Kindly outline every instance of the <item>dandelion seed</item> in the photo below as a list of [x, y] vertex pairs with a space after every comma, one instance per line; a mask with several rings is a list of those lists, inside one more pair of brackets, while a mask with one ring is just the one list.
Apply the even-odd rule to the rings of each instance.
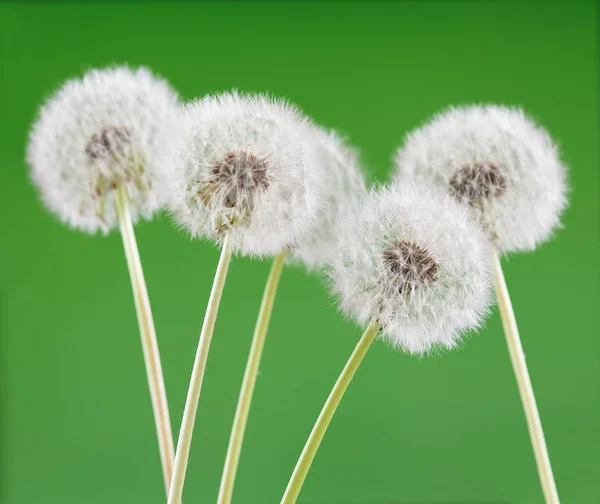
[[186, 106], [179, 141], [172, 146], [175, 156], [172, 210], [178, 222], [195, 236], [203, 236], [222, 243], [221, 258], [202, 331], [189, 389], [176, 453], [173, 483], [169, 497], [168, 504], [180, 504], [196, 411], [219, 303], [232, 251], [251, 256], [276, 255], [265, 292], [248, 362], [228, 451], [218, 500], [219, 504], [228, 504], [230, 500], [247, 416], [276, 289], [285, 256], [311, 228], [321, 212], [321, 193], [325, 177], [320, 165], [320, 153], [313, 139], [311, 123], [291, 104], [259, 95], [240, 95], [234, 92], [198, 100]]
[[339, 298], [342, 311], [367, 328], [330, 394], [312, 431], [295, 468], [281, 503], [292, 504], [296, 501], [315, 455], [336, 409], [357, 369], [377, 335], [404, 351], [419, 355], [436, 348], [452, 348], [457, 345], [463, 332], [478, 328], [488, 311], [491, 287], [489, 242], [480, 227], [470, 219], [468, 211], [447, 194], [417, 184], [407, 183], [369, 192], [337, 219], [336, 260], [331, 264], [329, 273], [333, 290]]
[[87, 72], [82, 78], [69, 80], [45, 103], [31, 132], [26, 158], [31, 167], [31, 176], [49, 210], [70, 226], [87, 232], [108, 231], [116, 226], [120, 227], [134, 295], [159, 443], [165, 486], [168, 491], [174, 455], [173, 444], [166, 396], [154, 326], [132, 223], [142, 216], [148, 218], [164, 204], [162, 189], [166, 177], [163, 150], [168, 141], [170, 129], [178, 117], [178, 97], [166, 82], [157, 78], [144, 68], [115, 67]]
[[537, 125], [520, 110], [497, 106], [472, 106], [460, 108], [452, 108], [436, 116], [427, 124], [409, 134], [396, 156], [397, 178], [418, 177], [444, 189], [471, 209], [482, 224], [494, 246], [493, 258], [495, 286], [506, 338], [528, 423], [546, 502], [558, 504], [558, 496], [539, 416], [512, 307], [500, 263], [498, 254], [521, 250], [532, 250], [549, 238], [555, 228], [559, 226], [561, 214], [567, 203], [566, 169], [559, 158], [557, 148], [546, 131]]

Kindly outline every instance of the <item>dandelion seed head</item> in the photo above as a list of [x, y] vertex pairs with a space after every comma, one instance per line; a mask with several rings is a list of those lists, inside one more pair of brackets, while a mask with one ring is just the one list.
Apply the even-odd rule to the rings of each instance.
[[417, 177], [442, 187], [460, 201], [468, 205], [484, 226], [495, 245], [500, 251], [531, 250], [546, 240], [560, 224], [560, 217], [567, 203], [566, 169], [559, 158], [557, 149], [546, 130], [538, 126], [519, 109], [488, 105], [451, 108], [435, 116], [430, 122], [408, 134], [404, 144], [396, 153], [397, 178]]
[[467, 208], [443, 191], [429, 188], [420, 183], [406, 182], [368, 192], [337, 218], [336, 258], [328, 270], [333, 291], [338, 297], [342, 311], [363, 326], [376, 319], [382, 326], [381, 337], [396, 347], [413, 354], [422, 354], [437, 348], [453, 348], [459, 343], [464, 332], [478, 328], [487, 314], [491, 300], [491, 246], [484, 232], [471, 217]]
[[290, 255], [293, 261], [301, 262], [310, 270], [322, 268], [331, 262], [334, 256], [335, 232], [335, 222], [338, 215], [344, 212], [354, 199], [362, 195], [366, 190], [365, 172], [360, 163], [358, 151], [347, 144], [345, 140], [334, 131], [330, 131], [320, 128], [314, 128], [314, 141], [320, 151], [321, 157], [320, 164], [323, 178], [322, 189], [323, 206], [309, 233], [306, 233], [291, 251]]
[[168, 84], [143, 68], [133, 69], [123, 66], [88, 71], [83, 77], [69, 80], [43, 105], [31, 131], [27, 152], [27, 161], [31, 168], [31, 176], [46, 206], [64, 222], [75, 228], [94, 233], [99, 230], [106, 232], [116, 225], [114, 202], [116, 188], [121, 184], [126, 185], [131, 201], [131, 215], [135, 221], [141, 216], [148, 218], [165, 203], [160, 188], [166, 176], [163, 150], [172, 125], [178, 118], [178, 97]]
[[259, 95], [243, 95], [233, 92], [196, 100], [185, 107], [182, 124], [177, 141], [172, 145], [173, 159], [173, 196], [171, 209], [178, 222], [196, 236], [204, 236], [214, 240], [221, 240], [228, 235], [234, 248], [246, 255], [272, 255], [294, 246], [309, 229], [321, 210], [322, 203], [321, 192], [324, 177], [320, 168], [320, 154], [311, 138], [312, 124], [299, 110], [286, 102]]

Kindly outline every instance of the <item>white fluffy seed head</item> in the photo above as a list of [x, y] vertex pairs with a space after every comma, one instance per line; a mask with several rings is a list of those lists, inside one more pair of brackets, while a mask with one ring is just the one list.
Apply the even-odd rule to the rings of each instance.
[[194, 235], [220, 240], [227, 234], [234, 248], [246, 255], [272, 255], [295, 245], [300, 237], [307, 232], [321, 210], [321, 193], [324, 177], [320, 164], [320, 154], [311, 137], [312, 124], [295, 107], [285, 102], [260, 95], [241, 95], [234, 92], [204, 98], [186, 105], [178, 141], [173, 145], [174, 175], [172, 210], [177, 220]]
[[452, 348], [460, 341], [461, 333], [479, 327], [488, 311], [491, 299], [490, 292], [491, 247], [483, 231], [469, 215], [469, 211], [444, 192], [409, 182], [371, 191], [339, 217], [337, 224], [336, 258], [329, 272], [334, 293], [339, 297], [341, 309], [364, 326], [376, 319], [382, 326], [381, 337], [403, 350], [415, 354], [421, 354], [436, 348]]
[[322, 169], [326, 178], [323, 188], [323, 208], [309, 233], [304, 236], [290, 254], [292, 259], [303, 263], [310, 270], [320, 268], [328, 264], [334, 259], [335, 249], [335, 222], [338, 215], [344, 213], [353, 200], [363, 194], [366, 190], [365, 174], [359, 163], [358, 151], [347, 145], [341, 137], [334, 131], [327, 131], [320, 128], [315, 128], [315, 142], [319, 147], [322, 153]]
[[30, 134], [27, 156], [32, 178], [39, 190], [46, 206], [70, 226], [93, 233], [99, 230], [106, 232], [117, 224], [114, 204], [116, 187], [122, 183], [127, 187], [131, 202], [131, 216], [136, 221], [140, 215], [147, 218], [164, 203], [160, 186], [165, 183], [164, 151], [172, 125], [176, 120], [179, 112], [177, 95], [165, 81], [157, 78], [144, 68], [115, 67], [87, 72], [82, 78], [69, 80], [44, 104]]
[[396, 154], [397, 177], [416, 176], [443, 187], [459, 200], [467, 204], [481, 220], [499, 251], [532, 250], [540, 243], [547, 240], [559, 223], [560, 216], [567, 203], [566, 169], [559, 159], [558, 152], [548, 133], [528, 119], [522, 110], [492, 105], [451, 108], [436, 116], [424, 126], [408, 134], [404, 145]]

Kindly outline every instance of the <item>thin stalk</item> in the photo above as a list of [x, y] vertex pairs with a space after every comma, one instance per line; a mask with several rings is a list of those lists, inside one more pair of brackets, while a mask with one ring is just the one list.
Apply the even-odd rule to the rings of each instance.
[[232, 253], [228, 234], [223, 243], [221, 254], [214, 279], [201, 332], [184, 410], [183, 418], [177, 445], [172, 482], [168, 497], [168, 504], [180, 504], [182, 496], [194, 425], [207, 360], [218, 311]]
[[127, 188], [123, 185], [118, 185], [115, 203], [116, 214], [118, 219], [133, 292], [141, 338], [146, 371], [157, 433], [165, 488], [168, 495], [173, 467], [174, 455], [173, 438], [172, 434], [166, 394], [155, 330], [148, 295], [130, 214]]
[[502, 322], [511, 359], [527, 421], [530, 436], [536, 460], [539, 475], [546, 503], [551, 504], [558, 504], [559, 500], [537, 406], [527, 367], [525, 358], [512, 305], [498, 255], [496, 252], [493, 259], [494, 270], [493, 271], [495, 286]]
[[332, 418], [352, 378], [381, 327], [378, 322], [372, 321], [369, 325], [361, 338], [339, 377], [330, 394], [316, 422], [298, 461], [281, 502], [281, 504], [294, 504], [296, 501], [316, 453]]
[[246, 426], [250, 407], [258, 373], [259, 366], [278, 285], [287, 253], [282, 251], [275, 257], [263, 296], [240, 393], [229, 443], [217, 504], [229, 504], [231, 501], [234, 483]]

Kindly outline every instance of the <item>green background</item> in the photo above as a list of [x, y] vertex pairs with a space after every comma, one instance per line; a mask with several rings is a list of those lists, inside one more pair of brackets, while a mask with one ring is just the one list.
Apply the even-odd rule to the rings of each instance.
[[[532, 254], [514, 255], [504, 262], [562, 500], [566, 504], [599, 503], [599, 391], [598, 86], [597, 5], [592, 2], [427, 2], [182, 3], [0, 4], [1, 69], [0, 108], [1, 440], [0, 501], [9, 504], [164, 503], [161, 473], [133, 303], [119, 235], [87, 236], [67, 229], [43, 209], [28, 179], [24, 158], [27, 133], [41, 100], [66, 79], [92, 67], [124, 62], [147, 65], [170, 80], [185, 99], [235, 87], [288, 97], [322, 124], [340, 129], [361, 150], [375, 181], [387, 179], [392, 155], [406, 132], [449, 104], [489, 101], [521, 105], [551, 131], [571, 169], [572, 204], [555, 239]], [[470, 503], [543, 503], [526, 426], [498, 315], [495, 311], [482, 333], [471, 338], [463, 349], [421, 361], [376, 343], [354, 380], [326, 436], [299, 500], [315, 504]], [[319, 278], [291, 268], [284, 271], [251, 414], [233, 502], [267, 504], [278, 502], [314, 420], [361, 331], [342, 318]], [[179, 426], [199, 330], [219, 252], [212, 244], [190, 241], [163, 216], [136, 227], [156, 322], [175, 433]], [[184, 501], [214, 503], [249, 343], [269, 263], [235, 258], [228, 278], [201, 398]]]

